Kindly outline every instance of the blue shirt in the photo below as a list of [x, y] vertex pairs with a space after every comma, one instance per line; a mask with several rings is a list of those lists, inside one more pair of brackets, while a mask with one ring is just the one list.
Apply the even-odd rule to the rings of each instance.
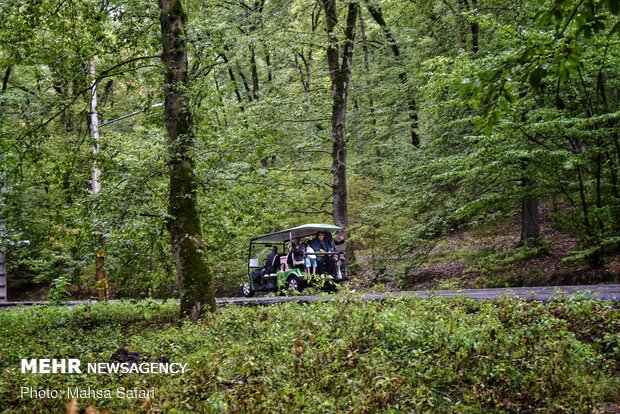
[[[309, 244], [315, 252], [319, 253], [321, 252], [318, 251], [322, 249], [325, 252], [333, 252], [334, 248], [331, 244], [324, 240], [323, 242], [322, 242], [315, 238], [309, 242]], [[317, 261], [321, 261], [323, 258], [323, 256], [319, 254], [317, 256]]]

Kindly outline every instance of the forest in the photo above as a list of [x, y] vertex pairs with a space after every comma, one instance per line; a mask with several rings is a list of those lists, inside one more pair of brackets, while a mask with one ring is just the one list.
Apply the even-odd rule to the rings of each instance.
[[[620, 409], [620, 303], [584, 293], [545, 301], [504, 297], [497, 300], [433, 297], [436, 290], [493, 287], [618, 283], [620, 271], [620, 0], [0, 0], [0, 301], [41, 300], [43, 305], [0, 310], [0, 413], [378, 413], [565, 413], [614, 413]], [[339, 229], [350, 280], [336, 294], [318, 293], [314, 303], [282, 303], [272, 306], [216, 306], [216, 297], [240, 297], [242, 283], [248, 280], [248, 243], [258, 237], [309, 223]], [[104, 374], [32, 373], [22, 367], [68, 359], [86, 364], [177, 364], [188, 368], [180, 375], [132, 372]], [[394, 296], [378, 301], [363, 300], [366, 292], [429, 290], [429, 297]]]
[[[477, 286], [543, 283], [544, 275], [535, 272], [519, 280], [494, 278], [513, 264], [548, 256], [562, 237], [571, 242], [557, 262], [566, 268], [584, 270], [570, 277], [576, 283], [618, 279], [620, 238], [619, 1], [611, 0], [530, 1], [440, 0], [291, 1], [271, 0], [160, 1], [148, 0], [8, 0], [1, 2], [0, 53], [1, 255], [6, 267], [9, 298], [86, 298], [95, 296], [105, 282], [112, 298], [178, 297], [180, 285], [199, 295], [237, 295], [247, 272], [247, 242], [250, 237], [305, 223], [334, 223], [346, 229], [351, 268], [359, 286], [414, 286], [434, 253], [452, 235], [467, 233], [474, 244], [481, 230], [489, 241], [505, 237], [511, 241], [499, 250], [490, 245], [467, 256]], [[445, 263], [464, 258], [443, 246]], [[462, 283], [456, 276], [445, 281], [444, 286]]]

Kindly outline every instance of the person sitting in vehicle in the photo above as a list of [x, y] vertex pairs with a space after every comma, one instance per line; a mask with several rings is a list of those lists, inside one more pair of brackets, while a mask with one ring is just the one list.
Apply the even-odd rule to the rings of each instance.
[[330, 256], [327, 263], [329, 271], [337, 280], [341, 280], [344, 278], [346, 262], [344, 252], [336, 250], [336, 246], [343, 244], [346, 240], [345, 235], [340, 233], [335, 240], [330, 232], [326, 232], [325, 238], [327, 243], [331, 246], [333, 250], [336, 254]]
[[335, 246], [337, 246], [345, 243], [346, 239], [344, 234], [341, 231], [335, 239], [333, 238], [332, 233], [328, 232], [326, 232], [326, 236], [325, 236], [328, 243], [333, 247], [335, 252]]
[[263, 274], [268, 275], [277, 273], [280, 269], [281, 266], [280, 261], [280, 257], [277, 246], [272, 246], [271, 252], [267, 257], [264, 264], [264, 270]]
[[[310, 247], [317, 253], [330, 253], [334, 252], [334, 248], [331, 244], [327, 242], [324, 232], [318, 232], [313, 240], [310, 241]], [[333, 270], [333, 266], [331, 266], [332, 261], [329, 254], [325, 255], [317, 255], [317, 269], [319, 274], [326, 272], [333, 274], [329, 270]]]
[[298, 239], [294, 239], [291, 243], [289, 252], [287, 256], [287, 263], [290, 268], [304, 269], [305, 264], [304, 259], [305, 253], [300, 247], [300, 243]]
[[310, 245], [306, 243], [302, 243], [302, 249], [306, 252], [305, 258], [305, 262], [306, 272], [308, 275], [312, 275], [312, 277], [316, 277], [317, 261], [317, 257], [313, 249]]

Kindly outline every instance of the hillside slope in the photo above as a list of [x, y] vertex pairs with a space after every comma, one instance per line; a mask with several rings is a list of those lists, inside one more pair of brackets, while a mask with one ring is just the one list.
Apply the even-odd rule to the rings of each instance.
[[540, 249], [530, 249], [519, 247], [520, 224], [519, 217], [512, 217], [496, 224], [458, 230], [445, 237], [438, 239], [421, 264], [411, 269], [397, 286], [400, 289], [414, 290], [421, 289], [472, 288], [515, 286], [538, 286], [617, 282], [620, 278], [620, 256], [617, 252], [607, 257], [605, 268], [597, 270], [590, 269], [584, 262], [566, 260], [578, 246], [578, 240], [567, 232], [554, 228], [550, 217], [551, 207], [543, 207], [541, 211], [541, 233], [544, 240]]

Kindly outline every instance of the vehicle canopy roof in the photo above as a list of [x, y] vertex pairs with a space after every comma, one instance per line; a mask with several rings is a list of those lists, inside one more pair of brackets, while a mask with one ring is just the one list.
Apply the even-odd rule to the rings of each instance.
[[316, 223], [310, 223], [272, 233], [262, 235], [251, 239], [251, 243], [257, 242], [261, 243], [266, 242], [283, 242], [312, 235], [318, 232], [333, 232], [342, 230], [341, 228], [335, 225]]

